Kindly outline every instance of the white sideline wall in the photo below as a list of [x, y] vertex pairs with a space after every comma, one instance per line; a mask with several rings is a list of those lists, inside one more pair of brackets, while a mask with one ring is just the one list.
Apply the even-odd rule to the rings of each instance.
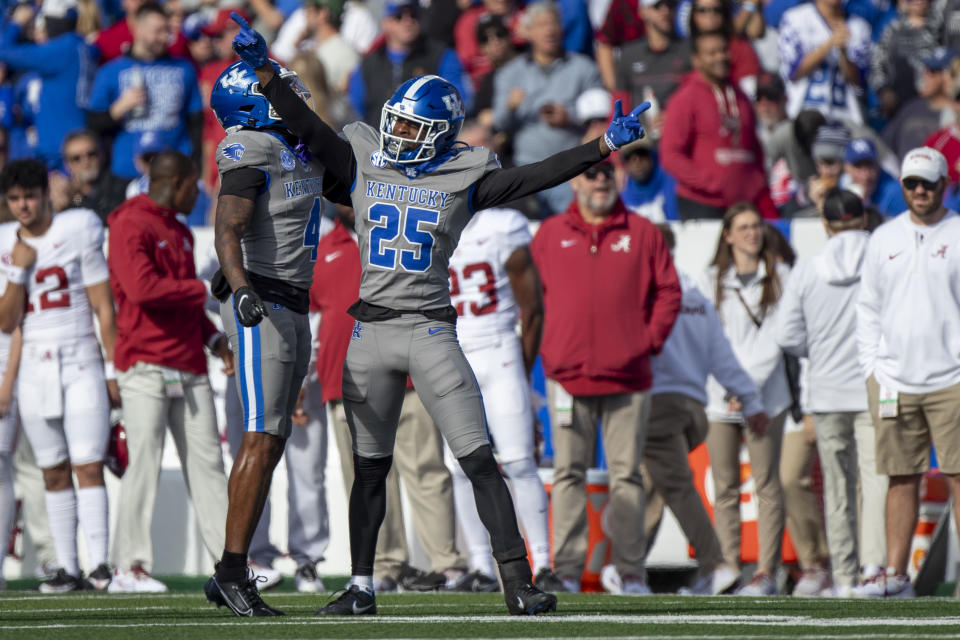
[[[172, 440], [168, 435], [165, 447], [156, 506], [152, 527], [154, 550], [154, 573], [158, 575], [182, 574], [195, 575], [211, 573], [214, 559], [204, 549], [196, 524], [196, 516], [189, 501]], [[346, 495], [340, 471], [337, 447], [332, 444], [332, 433], [328, 433], [329, 441], [326, 478], [330, 528], [330, 542], [325, 561], [317, 566], [321, 575], [349, 575], [350, 569]], [[720, 227], [719, 221], [695, 221], [671, 225], [677, 237], [675, 261], [679, 269], [695, 277], [708, 265], [714, 254]], [[649, 566], [686, 566], [692, 564], [687, 553], [687, 542], [673, 516], [667, 512], [656, 542], [648, 558]], [[275, 473], [270, 496], [273, 515], [270, 530], [271, 541], [281, 550], [286, 550], [287, 530], [287, 478], [285, 463], [281, 461]], [[810, 256], [823, 246], [827, 235], [818, 219], [803, 219], [789, 223], [791, 243], [801, 259]], [[22, 562], [9, 557], [4, 564], [4, 576], [8, 579], [34, 576], [37, 568], [34, 554], [27, 541]], [[212, 252], [213, 228], [194, 228], [196, 257], [201, 265]], [[417, 540], [410, 518], [406, 518], [407, 532], [411, 547], [411, 563], [427, 569], [429, 564]], [[118, 503], [119, 481], [108, 472], [107, 483], [111, 509]], [[211, 382], [222, 398], [223, 379], [216, 361], [211, 361]], [[282, 557], [274, 566], [291, 576], [296, 568], [291, 560]], [[81, 566], [88, 572], [82, 532], [79, 538]], [[230, 456], [225, 447], [225, 464], [229, 473]], [[111, 511], [111, 535], [116, 521], [116, 513]], [[223, 425], [222, 401], [217, 413]]]

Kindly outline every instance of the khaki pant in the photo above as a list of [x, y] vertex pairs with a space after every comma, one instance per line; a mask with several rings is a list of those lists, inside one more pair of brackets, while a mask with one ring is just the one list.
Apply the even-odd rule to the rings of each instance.
[[825, 565], [829, 555], [826, 534], [817, 496], [814, 491], [811, 470], [817, 452], [815, 443], [807, 442], [805, 434], [800, 430], [784, 434], [781, 454], [780, 475], [786, 513], [786, 525], [796, 550], [800, 567], [805, 570]]
[[740, 567], [741, 542], [740, 495], [741, 481], [740, 460], [739, 456], [741, 440], [746, 441], [758, 505], [758, 540], [759, 546], [758, 569], [772, 574], [779, 564], [784, 526], [784, 503], [779, 471], [783, 428], [786, 412], [772, 418], [765, 434], [759, 437], [741, 423], [711, 422], [706, 440], [715, 490], [715, 526], [726, 563], [732, 567]]
[[[645, 496], [641, 473], [641, 464], [650, 410], [650, 397], [647, 391], [621, 394], [573, 397], [572, 425], [552, 427], [554, 451], [554, 479], [551, 497], [552, 508], [555, 571], [561, 576], [580, 577], [587, 562], [588, 528], [586, 509], [586, 471], [593, 465], [598, 421], [601, 425], [609, 479], [609, 497], [604, 518], [612, 545], [612, 563], [622, 576], [645, 576], [645, 535], [643, 527]], [[603, 560], [590, 558], [590, 570], [599, 572]], [[551, 402], [551, 425], [557, 425], [554, 408], [555, 402]], [[554, 396], [555, 390], [551, 383], [550, 394]]]
[[648, 433], [643, 454], [643, 464], [652, 486], [645, 485], [648, 497], [645, 518], [645, 530], [649, 536], [652, 522], [660, 520], [663, 504], [671, 509], [690, 543], [694, 547], [701, 572], [706, 575], [723, 563], [723, 555], [717, 535], [695, 486], [687, 454], [704, 440], [708, 426], [703, 404], [681, 394], [666, 393], [653, 396]]
[[167, 398], [161, 367], [146, 363], [138, 363], [118, 376], [122, 400], [129, 458], [129, 464], [121, 482], [116, 528], [113, 538], [112, 562], [115, 566], [126, 570], [138, 562], [149, 572], [153, 558], [151, 528], [166, 428], [170, 429], [182, 466], [187, 489], [192, 501], [203, 542], [213, 558], [217, 558], [223, 549], [227, 504], [227, 484], [212, 394], [207, 376], [182, 373], [183, 398]]
[[[405, 531], [399, 481], [401, 475], [411, 507], [417, 535], [430, 561], [432, 570], [437, 571], [453, 568], [464, 568], [466, 564], [457, 551], [455, 544], [455, 520], [451, 477], [444, 463], [442, 439], [414, 390], [407, 390], [398, 426], [392, 467], [387, 478], [387, 504], [385, 518], [378, 535], [374, 571], [377, 578], [390, 577], [396, 579], [402, 565], [410, 559]], [[353, 445], [341, 402], [331, 403], [331, 417], [340, 458], [345, 486], [349, 495], [354, 480], [353, 457]]]
[[[818, 448], [824, 479], [824, 498], [826, 529], [834, 583], [839, 586], [856, 585], [859, 566], [871, 564], [881, 567], [886, 565], [885, 506], [888, 478], [876, 473], [875, 450], [875, 430], [869, 412], [814, 413]], [[860, 509], [857, 508], [858, 479], [861, 499]], [[858, 555], [857, 530], [858, 521], [860, 534]]]

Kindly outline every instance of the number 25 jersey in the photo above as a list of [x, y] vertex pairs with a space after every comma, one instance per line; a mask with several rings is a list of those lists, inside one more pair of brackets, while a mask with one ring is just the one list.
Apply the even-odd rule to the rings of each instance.
[[397, 310], [427, 310], [440, 309], [450, 304], [448, 263], [471, 216], [468, 199], [471, 186], [487, 172], [499, 167], [496, 156], [484, 147], [467, 148], [429, 172], [411, 177], [387, 162], [380, 150], [379, 132], [365, 123], [354, 123], [344, 127], [344, 133], [353, 150], [357, 165], [355, 181], [351, 192], [362, 267], [360, 298], [370, 304]]
[[[103, 251], [104, 230], [101, 222], [93, 211], [86, 209], [70, 209], [53, 215], [51, 226], [42, 237], [23, 237], [25, 242], [36, 250], [36, 261], [26, 272], [27, 306], [22, 324], [23, 342], [40, 342], [64, 345], [83, 339], [95, 337], [92, 315], [86, 287], [108, 280], [109, 274]], [[11, 253], [20, 223], [12, 222], [0, 225], [0, 263], [11, 265]]]
[[504, 264], [515, 249], [529, 245], [532, 239], [526, 218], [515, 209], [493, 208], [477, 212], [463, 230], [459, 244], [450, 261], [449, 271], [451, 300], [458, 314], [457, 330], [461, 341], [483, 336], [514, 332], [518, 318], [518, 309]]

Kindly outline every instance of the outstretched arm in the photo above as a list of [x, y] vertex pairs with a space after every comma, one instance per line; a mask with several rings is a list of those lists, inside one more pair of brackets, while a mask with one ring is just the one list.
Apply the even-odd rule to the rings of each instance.
[[340, 183], [347, 186], [352, 186], [355, 174], [355, 158], [349, 143], [344, 140], [307, 105], [285, 82], [277, 81], [277, 75], [271, 62], [267, 57], [265, 41], [261, 35], [250, 27], [246, 20], [233, 12], [230, 16], [242, 27], [233, 40], [233, 47], [242, 60], [255, 69], [261, 91], [284, 121], [285, 126], [308, 146], [313, 154]]

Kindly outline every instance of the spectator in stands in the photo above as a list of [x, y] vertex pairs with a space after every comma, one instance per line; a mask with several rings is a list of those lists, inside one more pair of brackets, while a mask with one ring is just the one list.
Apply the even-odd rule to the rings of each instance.
[[182, 32], [187, 41], [191, 57], [199, 69], [215, 57], [215, 52], [212, 36], [206, 31], [211, 21], [205, 13], [198, 11], [186, 17], [183, 23]]
[[760, 391], [765, 412], [771, 418], [767, 428], [744, 422], [741, 400], [728, 394], [713, 377], [708, 384], [708, 415], [711, 425], [706, 439], [715, 489], [715, 523], [726, 563], [734, 567], [740, 566], [740, 443], [744, 439], [748, 451], [758, 504], [758, 529], [759, 555], [753, 579], [738, 592], [745, 596], [777, 595], [776, 570], [779, 565], [784, 522], [784, 502], [779, 473], [783, 428], [787, 410], [792, 401], [782, 352], [772, 337], [779, 298], [789, 271], [765, 242], [763, 218], [752, 204], [739, 204], [731, 207], [724, 216], [722, 229], [713, 261], [698, 282], [699, 289], [712, 299], [735, 354]]
[[826, 122], [824, 115], [816, 110], [805, 110], [793, 119], [786, 119], [773, 127], [768, 136], [761, 136], [766, 161], [772, 168], [781, 160], [785, 160], [790, 177], [799, 185], [805, 185], [810, 178], [816, 174], [816, 167], [812, 155], [812, 145], [817, 132]]
[[478, 85], [483, 78], [494, 70], [494, 65], [481, 49], [478, 29], [482, 18], [496, 18], [507, 28], [512, 44], [517, 47], [522, 46], [525, 42], [522, 32], [522, 12], [517, 10], [514, 0], [484, 0], [462, 12], [455, 25], [454, 36], [457, 55], [474, 84]]
[[785, 122], [789, 122], [786, 112], [786, 99], [785, 88], [782, 80], [778, 75], [762, 72], [757, 78], [754, 104], [757, 117], [758, 129], [758, 134], [765, 152], [765, 159], [769, 170], [775, 161], [768, 151], [775, 130]]
[[876, 148], [870, 140], [865, 138], [857, 138], [848, 143], [844, 151], [844, 172], [838, 184], [843, 188], [852, 190], [858, 193], [866, 204], [874, 208], [883, 215], [889, 217], [896, 216], [906, 210], [906, 203], [903, 197], [900, 183], [879, 166]]
[[106, 227], [107, 217], [126, 197], [125, 193], [127, 181], [116, 176], [105, 167], [101, 142], [97, 134], [88, 130], [78, 130], [70, 133], [64, 138], [62, 146], [62, 155], [69, 180], [69, 194], [70, 206], [88, 208], [95, 211]]
[[[125, 194], [127, 199], [149, 192], [150, 184], [150, 168], [152, 160], [159, 153], [170, 150], [169, 146], [154, 132], [149, 131], [140, 135], [134, 143], [133, 151], [135, 164], [139, 175], [127, 184]], [[213, 202], [202, 180], [198, 180], [197, 188], [198, 192], [193, 208], [188, 212], [178, 214], [179, 220], [190, 227], [207, 225], [213, 223], [208, 218], [211, 213]]]
[[[866, 248], [857, 307], [857, 342], [862, 373], [867, 379], [868, 404], [876, 431], [877, 472], [890, 476], [886, 502], [886, 569], [856, 591], [864, 597], [912, 597], [914, 588], [907, 573], [911, 546], [918, 515], [919, 486], [923, 475], [929, 468], [932, 443], [941, 472], [947, 476], [952, 496], [954, 521], [960, 521], [960, 448], [956, 440], [960, 393], [960, 351], [956, 344], [960, 311], [955, 292], [960, 272], [956, 247], [960, 239], [960, 216], [942, 205], [948, 172], [942, 153], [923, 147], [910, 151], [903, 160], [901, 178], [908, 211], [874, 231]], [[929, 323], [917, 322], [919, 316], [937, 323], [934, 331]]]
[[[708, 422], [704, 407], [707, 401], [706, 385], [709, 374], [721, 380], [730, 394], [740, 399], [747, 422], [760, 431], [768, 421], [756, 386], [740, 365], [725, 335], [719, 318], [712, 304], [688, 275], [678, 271], [682, 292], [681, 310], [662, 351], [651, 359], [653, 379], [650, 422], [643, 456], [644, 464], [652, 480], [652, 489], [663, 496], [660, 501], [670, 508], [695, 551], [701, 577], [694, 589], [695, 593], [713, 595], [731, 592], [739, 583], [739, 572], [736, 567], [725, 564], [719, 540], [694, 484], [687, 454], [703, 442], [708, 432]], [[675, 240], [669, 225], [658, 225], [668, 247], [673, 252]], [[651, 501], [647, 500], [647, 521], [651, 520]]]
[[150, 531], [166, 428], [170, 429], [179, 455], [205, 546], [214, 556], [223, 546], [227, 493], [218, 428], [208, 376], [204, 345], [223, 360], [225, 374], [233, 373], [233, 357], [225, 335], [216, 329], [203, 310], [207, 294], [206, 285], [196, 277], [192, 234], [175, 216], [193, 209], [199, 173], [190, 158], [174, 150], [157, 154], [150, 166], [150, 193], [131, 198], [110, 215], [108, 263], [111, 285], [118, 305], [118, 332], [115, 360], [123, 405], [130, 463], [122, 479], [113, 552], [114, 576], [110, 591], [166, 591], [166, 586], [149, 576], [153, 555]]
[[935, 14], [935, 19], [938, 24], [942, 25], [942, 32], [940, 36], [940, 44], [954, 51], [960, 51], [960, 2], [957, 0], [934, 0], [931, 11]]
[[674, 29], [674, 16], [675, 0], [640, 0], [640, 10], [646, 30], [646, 37], [632, 41], [622, 46], [616, 69], [616, 90], [629, 92], [629, 104], [639, 104], [644, 101], [650, 101], [653, 106], [647, 113], [644, 125], [649, 135], [659, 139], [663, 126], [664, 113], [663, 108], [691, 69], [691, 41], [678, 39]]
[[[513, 135], [514, 164], [523, 165], [541, 160], [554, 153], [577, 145], [583, 133], [575, 119], [574, 105], [577, 99], [585, 90], [602, 85], [595, 63], [584, 55], [563, 51], [560, 16], [556, 5], [548, 1], [539, 1], [528, 6], [523, 19], [532, 46], [527, 54], [514, 58], [497, 72], [494, 82], [494, 127]], [[536, 197], [541, 206], [541, 218], [561, 212], [569, 205], [572, 195], [569, 184], [565, 183], [551, 189], [538, 193]]]
[[[552, 496], [555, 571], [569, 591], [579, 591], [580, 578], [587, 560], [586, 469], [592, 465], [598, 420], [602, 422], [604, 449], [610, 472], [610, 500], [607, 507], [608, 534], [612, 545], [612, 565], [603, 569], [602, 583], [609, 593], [649, 593], [645, 575], [646, 542], [642, 525], [645, 499], [640, 469], [650, 409], [651, 354], [660, 352], [681, 307], [681, 290], [669, 252], [658, 230], [643, 217], [630, 214], [616, 192], [613, 163], [604, 160], [572, 180], [576, 198], [565, 213], [543, 221], [530, 247], [541, 277], [546, 311], [541, 349], [545, 374], [551, 381], [551, 420], [554, 451], [554, 480]], [[613, 277], [628, 272], [629, 278]]]
[[708, 218], [721, 219], [727, 207], [742, 201], [755, 203], [765, 217], [776, 218], [778, 214], [770, 196], [763, 164], [763, 153], [756, 131], [756, 119], [750, 99], [731, 82], [727, 35], [720, 31], [699, 34], [693, 38], [693, 61], [696, 71], [687, 77], [668, 105], [660, 147], [663, 168], [676, 178], [678, 211], [681, 219]]
[[115, 135], [112, 152], [112, 172], [119, 176], [132, 179], [137, 175], [133, 155], [133, 142], [145, 131], [155, 131], [170, 148], [199, 157], [202, 126], [202, 106], [195, 72], [191, 64], [183, 60], [170, 57], [167, 46], [170, 35], [168, 19], [161, 5], [147, 3], [138, 8], [134, 21], [134, 42], [128, 53], [101, 67], [97, 74], [89, 105], [88, 126], [102, 135]]
[[676, 183], [673, 177], [666, 173], [660, 164], [658, 153], [653, 147], [650, 138], [644, 138], [620, 150], [626, 175], [624, 187], [620, 194], [624, 203], [630, 210], [643, 216], [656, 223], [679, 220], [676, 197]]
[[61, 168], [61, 143], [68, 132], [84, 126], [85, 117], [83, 109], [87, 106], [97, 55], [95, 49], [86, 43], [81, 35], [76, 32], [77, 20], [76, 1], [53, 2], [49, 0], [41, 6], [42, 29], [34, 37], [38, 44], [29, 41], [19, 42], [22, 28], [35, 19], [32, 5], [27, 3], [16, 5], [10, 22], [0, 36], [0, 62], [15, 72], [35, 73], [39, 78], [39, 95], [37, 108], [34, 114], [37, 137], [35, 154], [51, 168]]
[[825, 195], [831, 189], [837, 186], [843, 171], [844, 152], [850, 141], [850, 131], [842, 125], [826, 124], [818, 129], [812, 145], [811, 152], [816, 172], [808, 179], [803, 192], [798, 195], [799, 208], [791, 212], [794, 217], [819, 217]]
[[860, 123], [865, 120], [859, 102], [864, 86], [864, 78], [869, 68], [871, 39], [870, 25], [863, 18], [846, 14], [842, 0], [816, 0], [801, 4], [785, 12], [779, 26], [779, 44], [782, 75], [786, 84], [788, 100], [787, 113], [792, 119], [805, 109], [817, 109], [829, 118]]
[[[100, 52], [100, 63], [104, 64], [129, 53], [133, 47], [136, 24], [135, 20], [137, 12], [144, 4], [148, 4], [151, 0], [122, 0], [121, 4], [125, 17], [99, 33], [94, 43]], [[170, 36], [169, 52], [171, 56], [179, 58], [189, 59], [189, 46], [183, 34], [178, 31]]]
[[476, 91], [471, 115], [478, 118], [485, 124], [492, 126], [493, 116], [494, 81], [497, 71], [514, 58], [516, 53], [510, 34], [505, 23], [501, 17], [492, 15], [483, 15], [477, 23], [477, 40], [481, 53], [492, 66], [491, 72], [484, 74], [476, 86]]
[[400, 83], [414, 76], [427, 73], [434, 73], [443, 77], [454, 85], [460, 92], [467, 107], [471, 104], [472, 92], [468, 78], [454, 51], [432, 42], [422, 36], [419, 22], [420, 10], [417, 0], [387, 0], [384, 9], [384, 17], [381, 24], [385, 39], [364, 57], [360, 65], [350, 77], [348, 92], [354, 110], [373, 127], [379, 127], [382, 106]]
[[923, 65], [922, 79], [920, 85], [920, 95], [906, 101], [893, 118], [883, 129], [882, 139], [900, 157], [905, 156], [908, 151], [922, 145], [929, 136], [940, 128], [944, 110], [951, 109], [955, 98], [952, 65], [957, 53], [941, 47], [922, 59]]
[[616, 60], [620, 49], [627, 44], [640, 38], [645, 33], [644, 24], [639, 12], [639, 3], [635, 0], [610, 0], [601, 24], [594, 33], [595, 45], [595, 57], [605, 88], [612, 92], [616, 89]]
[[[748, 95], [755, 95], [757, 75], [762, 71], [759, 61], [750, 40], [735, 34], [732, 0], [692, 0], [689, 17], [689, 33], [691, 38], [703, 32], [723, 31], [727, 36], [729, 44], [730, 64], [730, 81], [738, 85]], [[738, 15], [749, 16], [761, 16], [757, 11], [749, 12], [742, 3]]]
[[[866, 230], [867, 216], [859, 196], [849, 191], [834, 188], [826, 196], [822, 217], [829, 239], [826, 246], [815, 256], [798, 264], [785, 287], [775, 331], [776, 342], [786, 351], [798, 357], [808, 357], [808, 408], [812, 413], [824, 485], [824, 509], [834, 595], [849, 598], [856, 583], [860, 564], [878, 567], [886, 560], [883, 534], [884, 506], [887, 478], [876, 473], [874, 428], [867, 410], [867, 397], [856, 355], [856, 304], [869, 234]], [[858, 487], [864, 505], [858, 509]]]
[[349, 77], [360, 61], [360, 56], [346, 40], [339, 33], [343, 12], [344, 0], [309, 0], [304, 6], [308, 31], [306, 32], [307, 41], [301, 44], [301, 48], [310, 51], [322, 62], [328, 84], [336, 91], [341, 92], [346, 90]]
[[330, 87], [327, 82], [326, 73], [322, 64], [316, 56], [306, 51], [300, 51], [288, 62], [288, 68], [297, 74], [310, 92], [316, 113], [327, 123], [337, 131], [341, 130], [346, 124], [356, 121], [357, 118], [344, 94]]
[[895, 19], [886, 26], [871, 53], [869, 80], [870, 87], [878, 96], [881, 115], [888, 118], [893, 116], [903, 103], [917, 96], [917, 81], [923, 74], [924, 60], [934, 54], [939, 45], [941, 26], [937, 21], [937, 15], [930, 11], [931, 0], [905, 0], [898, 3], [899, 13]]

